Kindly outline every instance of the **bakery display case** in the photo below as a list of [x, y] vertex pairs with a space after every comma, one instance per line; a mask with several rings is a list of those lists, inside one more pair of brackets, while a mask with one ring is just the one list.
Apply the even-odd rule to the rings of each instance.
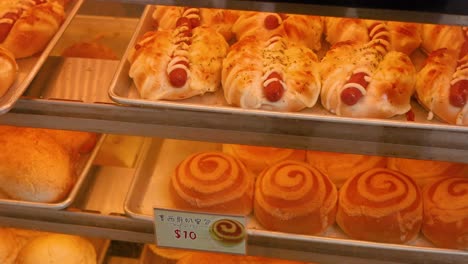
[[[254, 175], [250, 181], [251, 197], [244, 196], [231, 210], [248, 200], [252, 208], [241, 212], [246, 215], [246, 249], [251, 258], [242, 261], [273, 263], [260, 257], [267, 257], [314, 263], [464, 263], [468, 257], [467, 249], [447, 249], [434, 244], [454, 248], [452, 241], [429, 234], [433, 230], [419, 231], [423, 221], [423, 209], [438, 207], [435, 202], [423, 202], [438, 170], [460, 181], [449, 198], [431, 189], [440, 198], [453, 202], [452, 210], [459, 206], [460, 213], [442, 213], [441, 220], [462, 215], [457, 226], [443, 226], [447, 233], [459, 233], [455, 243], [466, 245], [466, 222], [468, 218], [465, 200], [468, 157], [468, 129], [466, 121], [466, 52], [468, 16], [463, 2], [446, 0], [428, 4], [364, 1], [168, 1], [125, 0], [87, 1], [69, 0], [66, 20], [45, 51], [28, 59], [18, 59], [20, 78], [31, 78], [22, 97], [0, 116], [0, 125], [84, 131], [98, 134], [94, 148], [82, 157], [75, 186], [62, 200], [48, 203], [3, 199], [4, 189], [0, 187], [0, 225], [71, 234], [91, 238], [101, 263], [186, 263], [196, 263], [221, 256], [167, 251], [155, 246], [154, 208], [162, 205], [190, 212], [200, 209], [172, 202], [174, 192], [184, 192], [185, 178], [176, 186], [171, 176], [185, 159], [197, 153], [226, 153], [233, 156]], [[305, 181], [296, 186], [294, 175], [285, 178], [267, 175], [268, 169], [282, 163], [266, 150], [248, 154], [236, 149], [237, 144], [267, 147], [282, 151], [295, 150], [286, 158], [294, 166], [311, 171], [315, 181], [331, 188], [330, 195], [306, 199], [319, 199], [321, 220], [316, 228], [292, 221], [285, 230], [273, 219], [268, 197], [261, 200], [265, 186], [285, 183], [280, 192], [311, 185]], [[361, 224], [344, 205], [354, 203], [345, 197], [345, 191], [357, 193], [372, 172], [377, 175], [377, 188], [411, 189], [411, 198], [402, 198], [393, 194], [377, 195], [371, 207], [386, 199], [397, 200], [400, 207], [414, 201], [410, 206], [417, 214], [407, 208], [398, 214], [398, 223], [385, 222], [385, 229], [398, 231], [395, 239], [388, 233], [378, 234], [379, 219], [373, 224], [373, 212]], [[436, 107], [437, 96], [424, 96], [441, 79], [446, 81], [452, 109], [459, 109], [448, 114]], [[173, 57], [163, 55], [173, 38], [179, 45]], [[348, 98], [337, 86], [359, 90], [359, 96]], [[361, 19], [349, 28], [336, 17]], [[357, 235], [358, 226], [374, 230], [368, 237]], [[163, 74], [146, 72], [161, 68], [160, 61], [164, 61]], [[399, 27], [401, 22], [424, 23], [409, 27]], [[371, 190], [362, 197], [372, 200], [377, 191]], [[264, 89], [260, 91], [249, 90], [257, 81]], [[378, 66], [364, 64], [366, 59], [380, 61]], [[364, 214], [368, 205], [357, 205], [359, 214]], [[442, 32], [455, 37], [448, 40], [438, 37]], [[224, 257], [225, 261], [240, 262], [236, 257]], [[436, 24], [453, 26], [447, 32]], [[247, 62], [254, 66], [251, 74], [245, 66]], [[212, 7], [222, 9], [219, 13], [211, 14]], [[203, 51], [192, 55], [192, 46]], [[273, 32], [262, 35], [263, 26]], [[344, 69], [351, 72], [347, 78], [342, 77]], [[197, 79], [196, 71], [207, 75]], [[360, 182], [356, 188], [350, 178]], [[365, 162], [353, 160], [359, 155]], [[380, 95], [379, 89], [391, 91]], [[440, 182], [444, 186], [456, 183]], [[198, 22], [190, 21], [198, 15]], [[28, 145], [26, 137], [21, 144]], [[417, 225], [416, 231], [408, 226]]]

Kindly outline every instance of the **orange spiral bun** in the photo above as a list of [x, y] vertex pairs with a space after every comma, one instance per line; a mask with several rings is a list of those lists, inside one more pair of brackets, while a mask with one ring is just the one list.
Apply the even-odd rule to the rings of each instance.
[[329, 177], [332, 182], [339, 188], [343, 185], [345, 181], [349, 178], [369, 170], [373, 168], [386, 167], [387, 161], [386, 157], [351, 154], [327, 152], [315, 151], [307, 151], [306, 159], [308, 163], [320, 170], [324, 174]]
[[254, 201], [254, 213], [259, 223], [263, 225], [266, 229], [291, 233], [308, 234], [317, 234], [321, 233], [335, 221], [337, 194], [336, 188], [330, 180], [318, 170], [306, 163], [292, 160], [286, 160], [278, 163], [267, 169], [262, 172], [257, 180]]
[[172, 197], [175, 204], [179, 209], [224, 213], [239, 214], [247, 215], [251, 212], [253, 195], [254, 179], [252, 175], [239, 160], [227, 154], [220, 152], [202, 152], [193, 154], [180, 163], [177, 167], [171, 179]]
[[266, 168], [278, 162], [285, 160], [292, 160], [305, 161], [305, 150], [299, 150], [283, 148], [253, 146], [243, 145], [227, 144], [223, 144], [223, 151], [232, 155], [242, 161], [244, 165], [248, 168], [255, 174], [262, 172]]
[[468, 165], [459, 163], [446, 162], [440, 161], [420, 160], [397, 158], [389, 158], [388, 163], [388, 168], [391, 169], [396, 170], [406, 175], [411, 177], [418, 185], [422, 187], [430, 182], [447, 176], [452, 177], [468, 177]]
[[392, 243], [404, 243], [416, 237], [419, 232], [422, 223], [423, 207], [421, 194], [419, 188], [412, 179], [405, 175], [398, 172], [383, 168], [376, 168], [348, 179], [340, 190], [339, 197], [337, 217], [337, 222], [344, 232], [353, 238], [363, 240]]
[[426, 186], [423, 191], [424, 213], [424, 220], [422, 230], [424, 235], [436, 245], [440, 247], [457, 249], [468, 250], [468, 178], [454, 178], [448, 177], [436, 181]]

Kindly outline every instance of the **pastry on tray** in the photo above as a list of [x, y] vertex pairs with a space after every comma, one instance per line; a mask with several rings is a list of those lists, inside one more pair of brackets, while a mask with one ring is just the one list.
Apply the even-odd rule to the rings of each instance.
[[319, 50], [321, 47], [321, 38], [323, 30], [323, 23], [322, 18], [317, 16], [299, 15], [277, 13], [255, 12], [247, 12], [242, 14], [233, 26], [233, 31], [235, 34], [238, 41], [250, 36], [255, 36], [262, 40], [267, 40], [275, 36], [279, 35], [286, 39], [290, 42], [304, 45], [315, 51]]
[[213, 29], [205, 26], [199, 26], [187, 17], [182, 17], [177, 20], [177, 25], [176, 29], [146, 32], [134, 47], [128, 59], [131, 64], [129, 74], [133, 80], [142, 99], [157, 100], [161, 99], [174, 100], [184, 99], [209, 92], [216, 92], [221, 86], [221, 75], [222, 61], [227, 53], [228, 45], [224, 38]]
[[199, 8], [172, 6], [161, 6], [155, 6], [155, 10], [151, 16], [155, 20], [155, 24], [158, 30], [168, 30], [176, 28], [177, 24], [177, 20], [181, 17], [187, 17], [197, 25], [208, 26], [225, 37], [226, 41], [230, 41], [233, 36], [232, 28], [239, 16], [241, 12], [239, 11], [223, 9]]
[[16, 58], [22, 58], [31, 56], [43, 50], [58, 30], [64, 20], [65, 16], [63, 1], [51, 0], [2, 0], [0, 3], [0, 44], [13, 53]]
[[388, 118], [407, 113], [411, 108], [410, 101], [413, 94], [416, 75], [415, 69], [410, 59], [406, 54], [395, 51], [390, 51], [390, 33], [386, 24], [381, 22], [376, 22], [370, 28], [370, 42], [362, 44], [350, 41], [340, 42], [333, 45], [322, 60], [320, 73], [322, 79], [321, 102], [326, 109], [338, 116], [380, 118]]
[[[417, 73], [416, 91], [417, 99], [429, 112], [428, 118], [429, 120], [436, 116], [446, 122], [452, 124], [468, 126], [468, 29], [459, 27], [448, 27], [459, 32], [463, 33], [464, 37], [463, 41], [459, 43], [458, 39], [448, 43], [437, 45], [442, 47], [431, 52], [425, 62], [423, 68]], [[449, 35], [444, 33], [440, 38]], [[453, 42], [453, 46], [448, 44]], [[442, 31], [441, 34], [446, 31]], [[446, 45], [450, 46], [444, 47]]]
[[314, 235], [323, 233], [335, 220], [337, 197], [337, 191], [335, 185], [324, 175], [318, 170], [306, 163], [292, 160], [286, 160], [278, 163], [264, 170], [257, 179], [254, 200], [254, 214], [258, 222], [268, 230], [278, 231], [292, 233]]
[[223, 152], [200, 152], [191, 155], [182, 161], [177, 167], [172, 175], [170, 184], [172, 201], [174, 202], [175, 207], [179, 209], [221, 213], [247, 215], [252, 211], [253, 201], [254, 176], [239, 160]]
[[419, 188], [411, 178], [399, 172], [383, 168], [376, 168], [350, 178], [345, 183], [339, 192], [338, 211], [337, 210], [336, 220], [341, 229], [352, 238], [362, 240], [399, 244], [406, 243], [416, 238], [420, 230], [423, 219], [423, 205], [421, 193]]
[[4, 48], [0, 45], [0, 97], [4, 95], [8, 90], [11, 85], [13, 84], [16, 79], [17, 74], [18, 70], [18, 66], [15, 60], [14, 56], [11, 52]]
[[298, 45], [279, 35], [275, 35], [266, 40], [252, 36], [243, 38], [231, 47], [227, 56], [223, 62], [222, 81], [225, 99], [229, 104], [251, 109], [260, 109], [280, 111], [298, 111], [307, 107], [314, 107], [320, 92], [320, 83], [318, 58], [313, 51], [304, 46]]

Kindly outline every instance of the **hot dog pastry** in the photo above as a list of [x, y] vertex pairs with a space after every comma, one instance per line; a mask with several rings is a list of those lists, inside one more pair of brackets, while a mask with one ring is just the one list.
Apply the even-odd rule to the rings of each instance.
[[162, 99], [175, 100], [188, 98], [193, 96], [215, 91], [221, 86], [221, 75], [222, 61], [228, 51], [228, 45], [224, 38], [212, 28], [200, 26], [187, 17], [178, 18], [176, 29], [150, 32], [146, 33], [143, 37], [135, 46], [129, 57], [131, 65], [129, 75], [134, 81], [141, 97], [145, 99], [156, 100]]
[[4, 95], [7, 91], [8, 89], [13, 83], [15, 81], [18, 69], [18, 65], [17, 65], [15, 60], [13, 54], [1, 46], [0, 47], [0, 97]]
[[395, 51], [390, 51], [390, 34], [386, 24], [377, 21], [370, 29], [371, 41], [365, 44], [359, 44], [351, 41], [341, 42], [333, 45], [321, 62], [321, 72], [322, 82], [321, 101], [323, 106], [331, 112], [340, 116], [359, 117], [388, 118], [397, 115], [404, 114], [411, 109], [410, 100], [414, 90], [415, 78], [415, 69], [410, 59], [406, 54]]
[[370, 35], [373, 25], [377, 23], [384, 23], [389, 33], [389, 51], [397, 51], [402, 52], [408, 55], [420, 46], [421, 42], [421, 37], [422, 25], [420, 24], [401, 22], [379, 22], [372, 20], [364, 20], [352, 18], [343, 18], [327, 17], [325, 20], [325, 28], [326, 40], [333, 45], [339, 42], [346, 41], [353, 41], [359, 43], [368, 43], [371, 39]]
[[156, 6], [156, 8], [152, 15], [156, 25], [159, 30], [175, 29], [177, 21], [180, 17], [188, 17], [193, 23], [214, 28], [219, 33], [225, 37], [226, 41], [228, 41], [233, 38], [232, 26], [239, 17], [240, 11], [220, 9], [196, 8], [191, 8], [176, 6]]
[[434, 51], [442, 48], [446, 48], [450, 50], [457, 51], [460, 49], [463, 44], [464, 40], [464, 36], [461, 27], [457, 26], [438, 25], [428, 24], [423, 24], [421, 34], [422, 40], [421, 47], [426, 53], [430, 53]]
[[311, 50], [304, 46], [299, 46], [280, 36], [275, 36], [265, 41], [254, 36], [244, 38], [232, 46], [226, 58], [223, 62], [222, 81], [226, 101], [230, 104], [246, 108], [282, 111], [298, 111], [306, 107], [314, 107], [320, 92], [320, 81], [317, 56]]
[[259, 12], [249, 12], [240, 16], [233, 27], [233, 31], [235, 34], [238, 41], [246, 37], [255, 35], [258, 39], [267, 40], [276, 35], [280, 35], [292, 42], [298, 43], [302, 44], [315, 51], [321, 49], [321, 37], [323, 30], [323, 22], [321, 18], [316, 16], [297, 15]]
[[467, 102], [468, 96], [468, 28], [463, 30], [465, 36], [465, 40], [457, 51], [450, 48], [444, 48], [433, 51], [427, 58], [424, 66], [417, 75], [416, 89], [418, 101], [429, 111], [428, 119], [432, 119], [434, 115], [447, 122], [452, 124], [463, 125], [468, 125], [468, 106]]
[[60, 2], [53, 0], [2, 0], [0, 3], [0, 44], [12, 52], [16, 58], [21, 58], [31, 56], [45, 48], [47, 44], [59, 28], [64, 19], [64, 7]]

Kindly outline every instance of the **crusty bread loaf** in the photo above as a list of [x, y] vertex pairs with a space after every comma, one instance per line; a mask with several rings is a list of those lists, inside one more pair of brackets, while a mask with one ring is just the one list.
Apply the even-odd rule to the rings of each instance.
[[74, 182], [73, 167], [69, 155], [66, 150], [44, 131], [10, 127], [0, 127], [0, 144], [2, 147], [0, 154], [0, 188], [3, 193], [14, 199], [38, 202], [57, 202], [64, 198], [70, 190]]
[[51, 234], [53, 235], [40, 236], [27, 243], [27, 245], [23, 247], [19, 253], [15, 264], [53, 264], [57, 263], [76, 264], [96, 264], [96, 253], [92, 244], [87, 240], [83, 238], [75, 236], [59, 234]]

